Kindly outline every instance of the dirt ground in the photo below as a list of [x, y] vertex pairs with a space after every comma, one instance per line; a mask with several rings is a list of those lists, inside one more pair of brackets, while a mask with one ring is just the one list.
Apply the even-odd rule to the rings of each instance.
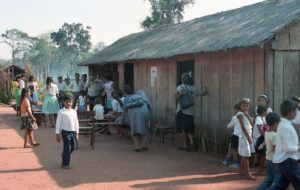
[[79, 150], [74, 152], [71, 159], [71, 165], [72, 169], [66, 170], [60, 168], [61, 161], [60, 154], [63, 146], [55, 141], [55, 132], [53, 128], [48, 128], [42, 127], [35, 131], [35, 138], [41, 145], [32, 149], [23, 149], [23, 135], [24, 131], [20, 130], [19, 118], [15, 116], [15, 112], [11, 108], [0, 105], [0, 190], [55, 190], [59, 189], [94, 190], [98, 189], [105, 190], [115, 189], [120, 190], [130, 189], [165, 190], [191, 190], [209, 188], [210, 190], [243, 189], [255, 189], [264, 177], [260, 177], [255, 181], [251, 181], [245, 180], [237, 174], [238, 170], [222, 166], [220, 161], [197, 152], [190, 153], [176, 150], [176, 146], [171, 146], [169, 142], [164, 145], [158, 146], [157, 142], [153, 142], [148, 152], [137, 153], [132, 151], [133, 147], [133, 143], [127, 139], [116, 135], [108, 136], [101, 134], [96, 134], [96, 142], [94, 151], [89, 147], [89, 136], [80, 136], [80, 145]]

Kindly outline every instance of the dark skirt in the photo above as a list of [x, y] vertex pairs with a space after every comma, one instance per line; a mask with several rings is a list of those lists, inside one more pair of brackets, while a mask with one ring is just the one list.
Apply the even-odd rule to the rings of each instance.
[[177, 113], [176, 118], [176, 127], [179, 132], [183, 131], [187, 133], [194, 133], [194, 116], [192, 116], [184, 114], [181, 111]]

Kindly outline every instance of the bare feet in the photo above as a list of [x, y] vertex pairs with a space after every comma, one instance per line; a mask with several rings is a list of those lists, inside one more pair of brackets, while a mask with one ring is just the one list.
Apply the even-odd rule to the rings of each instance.
[[32, 146], [30, 145], [26, 145], [28, 144], [24, 145], [24, 148], [32, 148]]

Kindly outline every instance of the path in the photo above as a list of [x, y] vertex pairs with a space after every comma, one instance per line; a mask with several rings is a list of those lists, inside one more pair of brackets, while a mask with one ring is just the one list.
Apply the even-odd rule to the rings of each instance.
[[60, 154], [62, 145], [55, 142], [54, 128], [41, 128], [35, 132], [36, 140], [42, 145], [33, 149], [23, 149], [23, 132], [19, 128], [19, 122], [12, 108], [5, 107], [0, 105], [0, 190], [58, 190], [56, 189], [94, 190], [98, 189], [105, 190], [147, 189], [148, 190], [168, 189], [177, 190], [202, 189], [209, 188], [209, 190], [224, 189], [254, 189], [262, 179], [262, 176], [255, 181], [251, 181], [245, 180], [237, 175], [237, 170], [222, 166], [219, 161], [199, 153], [178, 152], [175, 147], [165, 145], [160, 147], [153, 144], [148, 152], [136, 153], [132, 151], [133, 145], [129, 140], [116, 136], [108, 136], [97, 134], [96, 138], [95, 151], [88, 146], [89, 137], [80, 136], [80, 150], [75, 152], [72, 156], [71, 164], [72, 170], [64, 170], [60, 168]]

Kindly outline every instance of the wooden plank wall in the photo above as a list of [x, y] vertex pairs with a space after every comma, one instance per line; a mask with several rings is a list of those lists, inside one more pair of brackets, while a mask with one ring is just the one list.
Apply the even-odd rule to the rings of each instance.
[[291, 98], [293, 96], [300, 96], [300, 33], [300, 21], [296, 21], [276, 35], [275, 39], [272, 43], [272, 48], [266, 52], [269, 56], [268, 64], [269, 70], [268, 76], [269, 78], [269, 91], [271, 96], [271, 100], [273, 100], [274, 110], [275, 112], [280, 113], [280, 105], [283, 100]]
[[[194, 59], [195, 63], [195, 86], [201, 89], [208, 87], [209, 91], [209, 95], [197, 99], [196, 103], [195, 118], [196, 131], [195, 136], [200, 135], [201, 129], [204, 128], [207, 130], [207, 135], [212, 142], [222, 140], [228, 135], [232, 134], [232, 130], [226, 129], [226, 125], [231, 119], [233, 112], [233, 106], [238, 102], [241, 97], [248, 97], [255, 103], [251, 108], [250, 112], [253, 116], [255, 106], [257, 105], [257, 96], [265, 91], [265, 76], [264, 53], [263, 49], [246, 49], [242, 50], [232, 51], [180, 56], [169, 59], [138, 61], [133, 62], [134, 64], [135, 90], [144, 90], [147, 94], [153, 103], [152, 120], [156, 120], [161, 121], [165, 116], [165, 107], [175, 108], [175, 102], [174, 93], [176, 88], [177, 70], [177, 62]], [[154, 87], [151, 87], [151, 67], [157, 67], [158, 74], [157, 83]], [[122, 71], [122, 65], [120, 65], [120, 71]], [[122, 79], [120, 74], [120, 80]]]

